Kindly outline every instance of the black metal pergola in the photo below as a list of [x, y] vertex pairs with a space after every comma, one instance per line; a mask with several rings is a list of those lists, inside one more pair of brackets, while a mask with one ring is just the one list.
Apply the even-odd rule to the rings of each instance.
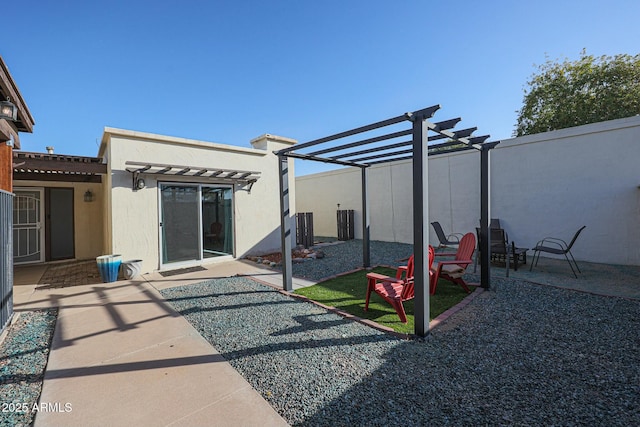
[[[292, 292], [291, 219], [289, 201], [288, 170], [288, 157], [353, 167], [361, 168], [362, 199], [363, 267], [370, 267], [369, 213], [368, 206], [367, 173], [369, 166], [396, 161], [412, 159], [414, 256], [415, 264], [414, 278], [415, 282], [415, 335], [426, 336], [429, 331], [428, 240], [428, 156], [474, 149], [480, 151], [481, 171], [480, 181], [481, 191], [480, 239], [483, 245], [481, 249], [481, 286], [488, 290], [490, 278], [489, 255], [489, 151], [497, 145], [500, 141], [486, 142], [489, 135], [473, 137], [476, 127], [458, 130], [453, 129], [462, 119], [458, 118], [433, 123], [429, 120], [441, 106], [436, 105], [350, 130], [283, 149], [275, 152], [279, 159], [281, 222], [282, 265], [283, 289]], [[387, 132], [392, 128], [400, 127], [407, 122], [412, 125], [408, 128], [373, 136], [373, 132]], [[350, 137], [361, 134], [370, 136], [364, 140], [348, 141]], [[335, 141], [342, 141], [337, 144], [322, 149], [318, 146]]]

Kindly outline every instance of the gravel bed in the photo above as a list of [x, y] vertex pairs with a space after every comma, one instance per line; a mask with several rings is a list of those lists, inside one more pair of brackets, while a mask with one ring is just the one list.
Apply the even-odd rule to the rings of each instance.
[[0, 426], [27, 426], [31, 424], [36, 413], [32, 410], [38, 404], [46, 365], [57, 316], [57, 310], [52, 309], [21, 313], [16, 322], [9, 326], [8, 332], [4, 340], [0, 345]]
[[[325, 258], [309, 260], [301, 263], [293, 263], [292, 268], [292, 274], [296, 277], [304, 278], [318, 281], [338, 274], [357, 269], [362, 267], [362, 240], [350, 240], [334, 244], [317, 247], [325, 253]], [[399, 260], [407, 258], [413, 253], [413, 245], [393, 242], [370, 241], [370, 247], [371, 265], [397, 265]]]
[[160, 291], [165, 299], [177, 309], [290, 424], [304, 426], [475, 425], [594, 425], [621, 426], [640, 425], [640, 301], [594, 295], [507, 279], [493, 278], [492, 291], [483, 293], [463, 310], [432, 331], [426, 340], [401, 340], [283, 294], [247, 278], [233, 277]]

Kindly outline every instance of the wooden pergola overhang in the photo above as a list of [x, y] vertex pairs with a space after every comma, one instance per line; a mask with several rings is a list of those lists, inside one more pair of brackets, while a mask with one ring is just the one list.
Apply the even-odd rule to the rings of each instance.
[[232, 169], [227, 169], [212, 167], [188, 166], [130, 161], [125, 161], [126, 170], [133, 174], [133, 190], [137, 189], [138, 176], [141, 174], [158, 175], [165, 177], [188, 177], [211, 180], [217, 182], [229, 183], [249, 186], [248, 187], [249, 192], [254, 183], [260, 178], [261, 172]]
[[[409, 159], [412, 159], [413, 230], [415, 301], [414, 305], [415, 325], [415, 335], [426, 336], [429, 327], [428, 244], [428, 156], [464, 150], [478, 150], [480, 154], [480, 191], [481, 195], [480, 218], [482, 246], [481, 251], [481, 286], [488, 290], [490, 278], [489, 245], [489, 151], [497, 145], [499, 141], [487, 142], [489, 135], [472, 137], [476, 127], [458, 130], [452, 130], [462, 119], [458, 118], [436, 122], [428, 121], [441, 106], [436, 105], [357, 128], [276, 151], [279, 158], [281, 221], [281, 233], [283, 288], [287, 291], [293, 291], [292, 278], [291, 234], [288, 178], [288, 157], [360, 168], [362, 187], [363, 267], [370, 267], [369, 220], [367, 174], [368, 168], [373, 165]], [[354, 135], [369, 135], [365, 139], [351, 140]], [[323, 149], [319, 146], [332, 142]], [[334, 141], [342, 141], [337, 146]]]
[[100, 183], [103, 175], [107, 173], [107, 166], [101, 158], [52, 154], [45, 153], [25, 152], [13, 151], [13, 180], [47, 181], [72, 182], [91, 182]]

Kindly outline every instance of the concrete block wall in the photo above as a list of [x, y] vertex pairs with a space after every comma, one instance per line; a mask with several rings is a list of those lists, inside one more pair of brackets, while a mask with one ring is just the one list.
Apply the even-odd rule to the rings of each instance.
[[[572, 250], [576, 258], [586, 261], [640, 266], [640, 116], [636, 116], [534, 135], [504, 140], [491, 153], [491, 217], [500, 218], [503, 227], [518, 246], [531, 247], [544, 236], [554, 236], [569, 240], [581, 225], [588, 225]], [[473, 150], [429, 157], [429, 221], [439, 221], [447, 232], [475, 232], [480, 214], [480, 155]], [[411, 161], [370, 167], [369, 180], [371, 239], [412, 243], [412, 200]], [[301, 212], [314, 212], [315, 235], [336, 236], [335, 211], [339, 202], [341, 209], [354, 209], [356, 213], [356, 238], [362, 238], [361, 183], [359, 170], [349, 168], [296, 178], [296, 211]], [[430, 227], [430, 242], [435, 245], [438, 241]]]

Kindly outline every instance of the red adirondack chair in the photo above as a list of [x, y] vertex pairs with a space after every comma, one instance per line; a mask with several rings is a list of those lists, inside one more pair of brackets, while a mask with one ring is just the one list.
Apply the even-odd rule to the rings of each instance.
[[435, 294], [439, 277], [460, 285], [469, 293], [471, 292], [468, 286], [465, 282], [462, 277], [465, 273], [467, 266], [473, 263], [472, 259], [476, 244], [474, 233], [467, 233], [461, 239], [456, 253], [438, 253], [437, 256], [455, 256], [455, 260], [447, 260], [438, 262], [437, 266], [432, 268], [433, 277], [431, 281], [430, 294]]
[[[367, 311], [372, 290], [377, 293], [395, 309], [402, 323], [407, 323], [406, 313], [404, 309], [403, 302], [414, 298], [415, 294], [414, 279], [414, 255], [409, 258], [407, 265], [398, 267], [395, 278], [375, 273], [367, 273], [367, 292], [364, 310]], [[434, 258], [434, 251], [433, 247], [429, 246], [428, 253], [429, 275], [429, 282], [431, 282], [432, 274], [431, 269]]]

